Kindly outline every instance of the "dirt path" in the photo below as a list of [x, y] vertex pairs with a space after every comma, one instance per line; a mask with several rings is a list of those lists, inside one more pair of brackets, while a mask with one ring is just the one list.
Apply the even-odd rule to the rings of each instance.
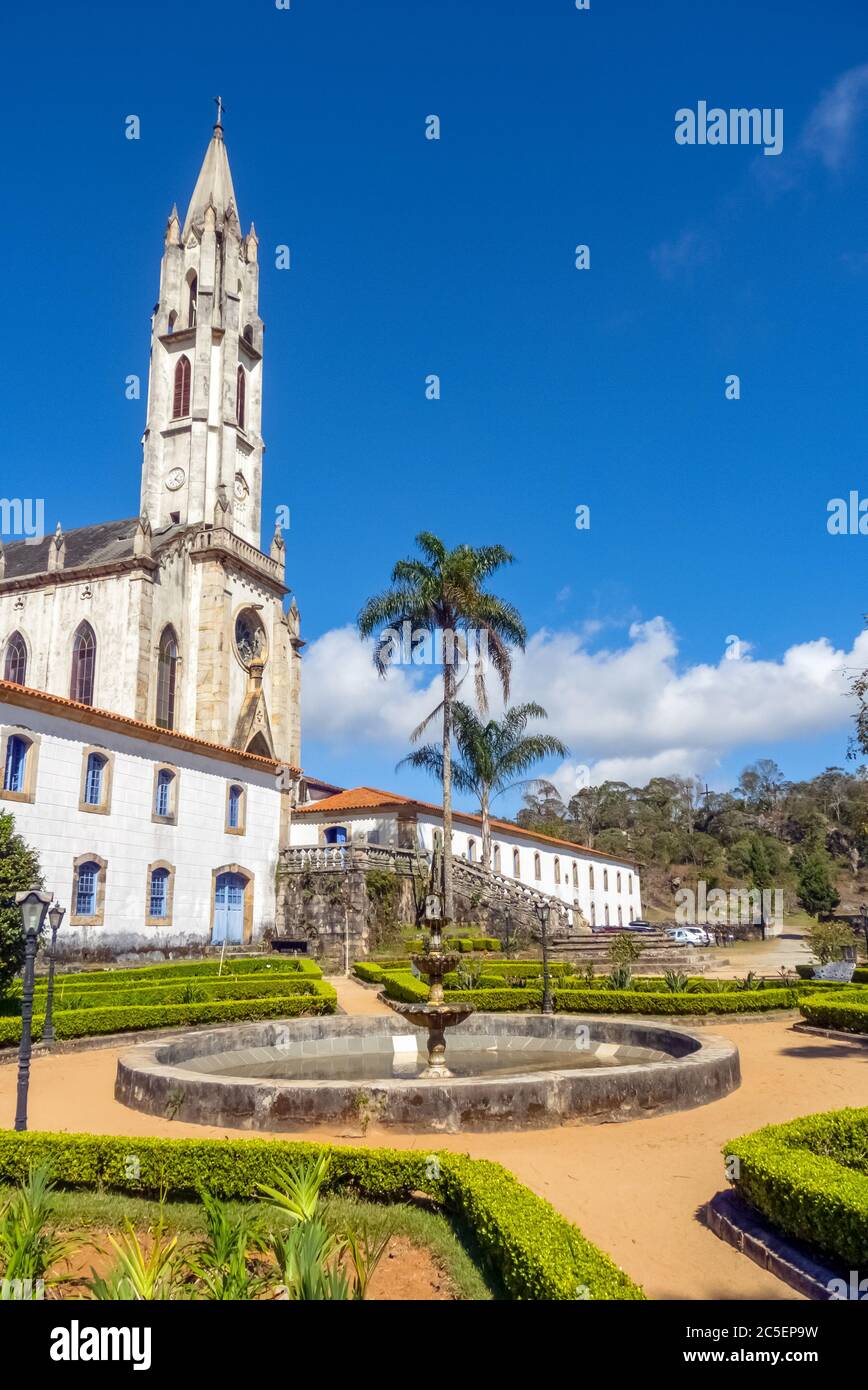
[[336, 989], [338, 1006], [350, 1015], [367, 1016], [392, 1014], [391, 1010], [379, 1000], [375, 991], [365, 987], [354, 978], [341, 975], [326, 977], [328, 983]]
[[[868, 1046], [811, 1038], [793, 1032], [789, 1021], [724, 1023], [716, 1030], [736, 1041], [741, 1051], [743, 1084], [732, 1096], [696, 1110], [616, 1125], [572, 1126], [552, 1130], [452, 1136], [378, 1133], [372, 1127], [364, 1140], [357, 1132], [305, 1131], [312, 1136], [359, 1144], [452, 1149], [498, 1160], [551, 1202], [643, 1284], [652, 1298], [720, 1299], [793, 1298], [793, 1292], [718, 1240], [696, 1218], [696, 1210], [724, 1185], [719, 1147], [729, 1138], [766, 1124], [845, 1105], [868, 1105]], [[119, 1049], [115, 1048], [37, 1058], [32, 1065], [30, 1128], [82, 1132], [199, 1137], [250, 1133], [166, 1121], [130, 1110], [113, 1101], [113, 1083]], [[15, 1106], [15, 1067], [0, 1067], [0, 1123], [11, 1124]], [[356, 1011], [379, 1004], [374, 993], [350, 987], [345, 996]]]

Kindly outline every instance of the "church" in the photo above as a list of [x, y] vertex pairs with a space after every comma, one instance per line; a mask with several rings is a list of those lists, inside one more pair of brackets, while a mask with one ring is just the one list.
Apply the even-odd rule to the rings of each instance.
[[[67, 909], [61, 954], [106, 959], [201, 949], [206, 943], [248, 944], [267, 935], [293, 935], [298, 896], [280, 889], [281, 872], [308, 875], [313, 848], [360, 843], [373, 855], [416, 851], [430, 854], [437, 809], [362, 787], [349, 792], [304, 776], [301, 770], [301, 641], [299, 608], [286, 582], [286, 546], [279, 523], [262, 550], [263, 390], [264, 325], [259, 313], [258, 241], [254, 225], [242, 230], [218, 104], [218, 118], [183, 220], [173, 206], [164, 233], [158, 300], [153, 312], [139, 514], [0, 546], [0, 810], [13, 811], [17, 828], [39, 853], [46, 885]], [[637, 866], [504, 825], [503, 880], [523, 881], [588, 922], [629, 922], [640, 914]], [[455, 852], [473, 860], [476, 817], [462, 816], [471, 829]], [[329, 938], [327, 922], [308, 933]]]

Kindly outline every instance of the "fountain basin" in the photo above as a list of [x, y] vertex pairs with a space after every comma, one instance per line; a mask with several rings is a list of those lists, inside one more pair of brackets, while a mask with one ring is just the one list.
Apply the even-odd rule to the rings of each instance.
[[475, 1013], [449, 1036], [449, 1078], [420, 1077], [426, 1061], [425, 1037], [399, 1017], [329, 1017], [261, 1022], [176, 1035], [132, 1048], [118, 1059], [115, 1098], [134, 1109], [186, 1122], [275, 1132], [303, 1130], [310, 1126], [356, 1123], [365, 1115], [376, 1124], [406, 1131], [452, 1132], [622, 1120], [698, 1106], [730, 1093], [740, 1082], [738, 1049], [726, 1039], [621, 1018]]

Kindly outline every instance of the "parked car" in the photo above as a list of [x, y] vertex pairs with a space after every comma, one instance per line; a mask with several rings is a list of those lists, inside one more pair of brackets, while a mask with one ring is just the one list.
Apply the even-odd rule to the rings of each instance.
[[677, 927], [669, 930], [668, 934], [671, 940], [677, 944], [703, 946], [709, 946], [712, 940], [709, 934], [703, 927]]

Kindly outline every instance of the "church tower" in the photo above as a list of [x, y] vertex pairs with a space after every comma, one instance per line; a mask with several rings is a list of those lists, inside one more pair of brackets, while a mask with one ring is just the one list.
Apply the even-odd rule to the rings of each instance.
[[261, 489], [263, 442], [261, 438], [263, 325], [258, 313], [258, 242], [253, 224], [243, 236], [222, 127], [222, 106], [218, 98], [218, 116], [182, 226], [175, 206], [166, 225], [158, 302], [152, 320], [148, 399], [140, 509], [156, 532], [170, 525], [214, 524], [215, 509], [221, 523], [259, 550], [261, 543]]

